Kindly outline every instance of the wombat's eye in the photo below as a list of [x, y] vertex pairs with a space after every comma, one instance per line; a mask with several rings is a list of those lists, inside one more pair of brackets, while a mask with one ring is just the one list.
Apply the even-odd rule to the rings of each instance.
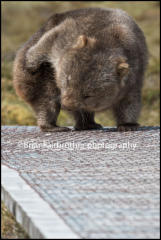
[[82, 98], [87, 99], [91, 97], [92, 96], [85, 96]]

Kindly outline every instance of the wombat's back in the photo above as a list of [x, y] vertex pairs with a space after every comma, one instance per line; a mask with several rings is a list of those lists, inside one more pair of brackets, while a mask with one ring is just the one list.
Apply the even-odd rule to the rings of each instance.
[[91, 36], [95, 36], [99, 39], [105, 38], [108, 40], [109, 36], [105, 36], [101, 35], [101, 31], [111, 26], [119, 26], [124, 25], [125, 27], [126, 25], [129, 30], [129, 32], [133, 32], [139, 39], [140, 41], [144, 41], [144, 37], [142, 32], [131, 16], [130, 16], [125, 12], [124, 11], [119, 9], [115, 9], [91, 8], [86, 8], [82, 9], [79, 9], [62, 13], [55, 14], [51, 16], [43, 26], [23, 45], [21, 49], [26, 49], [26, 50], [37, 42], [41, 37], [44, 33], [48, 31], [62, 23], [62, 22], [68, 18], [72, 18], [76, 21], [80, 34], [85, 34]]

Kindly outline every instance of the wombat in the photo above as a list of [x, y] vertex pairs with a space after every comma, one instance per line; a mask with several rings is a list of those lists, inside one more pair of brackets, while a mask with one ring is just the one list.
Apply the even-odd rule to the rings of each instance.
[[52, 15], [48, 20], [21, 48], [18, 52], [14, 64], [13, 75], [14, 86], [18, 95], [31, 105], [36, 114], [38, 125], [43, 131], [62, 131], [69, 130], [68, 128], [56, 126], [57, 118], [61, 108], [70, 112], [75, 118], [75, 130], [99, 129], [103, 127], [94, 121], [94, 113], [100, 111], [112, 108], [117, 124], [118, 130], [123, 131], [132, 130], [136, 130], [139, 125], [137, 122], [141, 107], [141, 92], [144, 74], [148, 60], [148, 52], [147, 47], [143, 33], [133, 19], [125, 12], [119, 9], [85, 8]]

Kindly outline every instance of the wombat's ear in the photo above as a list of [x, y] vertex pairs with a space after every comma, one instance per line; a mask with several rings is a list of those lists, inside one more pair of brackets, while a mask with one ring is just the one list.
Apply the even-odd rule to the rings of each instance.
[[129, 71], [129, 67], [128, 63], [122, 62], [124, 63], [119, 63], [117, 66], [117, 73], [122, 77], [126, 75]]
[[96, 39], [89, 37], [88, 37], [84, 35], [80, 35], [78, 38], [76, 44], [72, 47], [78, 49], [88, 46], [89, 46], [93, 47], [96, 41]]
[[125, 60], [120, 59], [123, 61], [119, 61], [119, 63], [117, 65], [117, 74], [118, 74], [120, 78], [121, 84], [123, 87], [125, 85], [126, 77], [129, 71], [129, 64], [125, 62]]

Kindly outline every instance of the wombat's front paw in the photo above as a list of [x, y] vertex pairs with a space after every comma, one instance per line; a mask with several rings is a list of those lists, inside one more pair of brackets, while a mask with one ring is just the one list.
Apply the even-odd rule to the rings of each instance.
[[59, 126], [52, 127], [48, 128], [50, 127], [40, 126], [40, 129], [44, 132], [64, 132], [72, 130], [66, 127], [57, 127]]
[[86, 125], [77, 125], [73, 128], [76, 130], [91, 130], [94, 129], [92, 130], [97, 129], [102, 129], [102, 126], [100, 124], [94, 123], [90, 123]]
[[125, 123], [127, 124], [122, 124], [118, 125], [117, 129], [119, 130], [117, 131], [136, 131], [138, 129], [139, 125], [140, 124], [134, 123]]

